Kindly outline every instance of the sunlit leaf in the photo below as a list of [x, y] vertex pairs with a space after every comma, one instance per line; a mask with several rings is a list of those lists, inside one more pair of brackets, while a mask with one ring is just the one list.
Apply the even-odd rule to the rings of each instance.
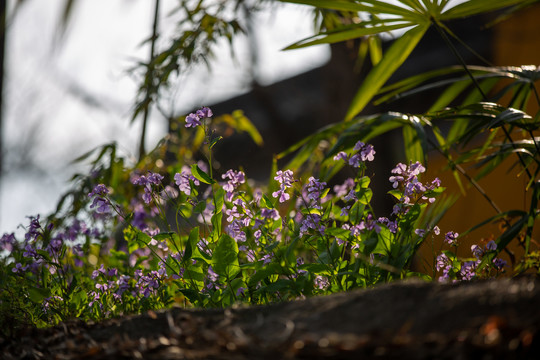
[[361, 112], [373, 97], [390, 77], [408, 57], [417, 44], [421, 40], [429, 25], [419, 25], [409, 30], [393, 43], [386, 52], [383, 58], [369, 73], [354, 97], [345, 117], [346, 122], [352, 120], [357, 114]]

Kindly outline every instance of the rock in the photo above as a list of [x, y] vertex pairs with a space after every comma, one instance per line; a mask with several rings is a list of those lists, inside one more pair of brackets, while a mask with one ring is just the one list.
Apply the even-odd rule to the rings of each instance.
[[414, 281], [396, 282], [367, 289], [265, 306], [204, 310], [189, 310], [177, 308], [115, 319], [91, 325], [76, 320], [50, 329], [32, 330], [17, 339], [5, 339], [0, 354], [3, 359], [35, 358], [90, 359], [142, 358], [147, 359], [345, 359], [515, 359], [540, 358], [540, 281], [530, 278], [519, 278], [455, 284], [443, 284]]

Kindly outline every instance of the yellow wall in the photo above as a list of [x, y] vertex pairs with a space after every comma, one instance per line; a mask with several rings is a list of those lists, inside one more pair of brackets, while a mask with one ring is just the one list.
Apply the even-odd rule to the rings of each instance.
[[[493, 44], [495, 65], [499, 66], [540, 65], [540, 6], [536, 5], [519, 12], [494, 27], [494, 40]], [[530, 205], [529, 200], [532, 191], [525, 193], [524, 189], [528, 179], [526, 174], [519, 174], [520, 166], [516, 166], [508, 172], [514, 162], [518, 161], [517, 156], [512, 156], [499, 166], [497, 170], [479, 182], [482, 187], [486, 192], [503, 211], [514, 209], [528, 210]], [[469, 186], [466, 195], [460, 198], [443, 219], [440, 226], [442, 233], [434, 243], [436, 254], [440, 251], [445, 232], [452, 230], [461, 233], [497, 213], [477, 190]], [[488, 240], [492, 237], [497, 238], [501, 233], [499, 225], [495, 224], [478, 229], [463, 240], [457, 255], [467, 257], [471, 256], [470, 248], [472, 244], [479, 243], [482, 239]], [[424, 182], [438, 175], [447, 189], [446, 194], [458, 193], [459, 189], [450, 173], [443, 173], [435, 171], [445, 166], [446, 162], [440, 155], [432, 154], [429, 165], [429, 172], [424, 178]], [[432, 244], [430, 239], [421, 247], [418, 259], [428, 259], [428, 269], [432, 267]], [[515, 252], [518, 261], [524, 250], [514, 242], [509, 250]], [[539, 109], [538, 104], [532, 98], [528, 108], [529, 113], [534, 115]], [[540, 240], [540, 225], [537, 220], [534, 238]], [[423, 265], [416, 263], [416, 268], [421, 270]], [[505, 103], [510, 99], [502, 99], [501, 103]], [[509, 260], [507, 256], [503, 254], [504, 259]], [[473, 174], [474, 169], [467, 169]], [[468, 182], [462, 177], [463, 183]], [[448, 250], [448, 245], [443, 247]]]

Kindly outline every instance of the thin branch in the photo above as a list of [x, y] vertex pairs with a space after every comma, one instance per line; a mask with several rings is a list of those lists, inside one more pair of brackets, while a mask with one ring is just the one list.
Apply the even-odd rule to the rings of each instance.
[[[480, 93], [484, 101], [489, 101], [486, 95], [480, 86], [476, 79], [470, 71], [466, 63], [446, 34], [444, 30], [438, 22], [434, 19], [432, 19], [432, 23], [452, 52], [456, 57], [468, 75], [471, 79], [477, 89]], [[503, 126], [501, 126], [506, 138], [507, 138], [514, 150], [517, 150], [517, 147], [507, 129]], [[530, 179], [532, 179], [532, 176], [527, 167], [520, 153], [516, 151], [516, 155], [517, 155], [523, 167]]]
[[157, 34], [159, 7], [160, 0], [155, 0], [155, 5], [154, 12], [152, 33], [150, 53], [150, 57], [148, 65], [148, 73], [146, 93], [144, 114], [139, 147], [139, 160], [140, 162], [146, 153], [145, 148], [145, 141], [147, 124], [150, 110], [151, 98], [152, 87], [154, 86], [154, 78], [153, 80], [154, 66], [153, 61], [154, 57], [155, 43], [157, 39], [158, 34]]

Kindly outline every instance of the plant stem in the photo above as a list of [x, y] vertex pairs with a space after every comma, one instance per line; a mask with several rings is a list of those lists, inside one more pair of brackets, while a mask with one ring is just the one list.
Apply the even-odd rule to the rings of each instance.
[[157, 37], [157, 28], [158, 22], [159, 6], [160, 0], [155, 0], [155, 4], [154, 13], [152, 33], [150, 55], [148, 66], [147, 86], [146, 90], [145, 105], [143, 117], [143, 122], [142, 126], [141, 135], [139, 147], [139, 161], [141, 161], [145, 154], [145, 145], [146, 129], [150, 110], [151, 96], [152, 87], [154, 86], [153, 83], [154, 63], [153, 65], [155, 44]]

